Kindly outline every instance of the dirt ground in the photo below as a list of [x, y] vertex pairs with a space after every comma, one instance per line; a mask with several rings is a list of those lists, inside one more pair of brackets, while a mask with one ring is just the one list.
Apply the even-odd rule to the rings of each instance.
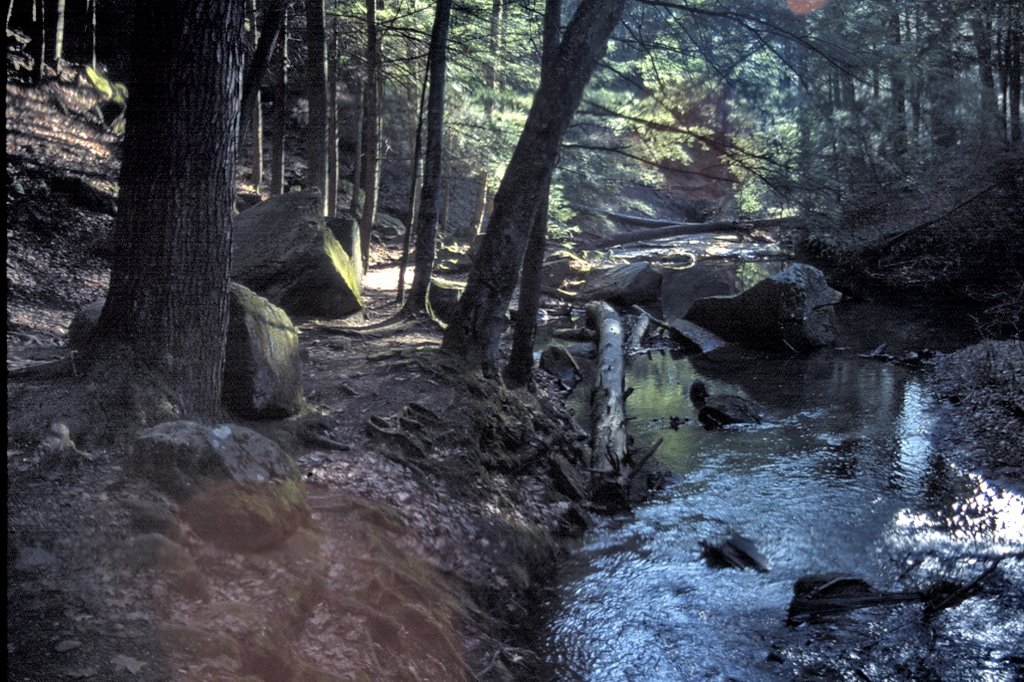
[[[548, 453], [577, 457], [579, 436], [553, 383], [538, 375], [538, 394], [513, 393], [459, 372], [458, 364], [436, 352], [441, 330], [428, 320], [379, 326], [395, 312], [396, 249], [377, 244], [365, 284], [366, 314], [339, 321], [298, 320], [308, 412], [285, 422], [246, 423], [287, 447], [303, 474], [313, 522], [274, 550], [256, 554], [230, 553], [202, 540], [178, 518], [179, 507], [160, 492], [122, 472], [130, 450], [70, 431], [75, 448], [47, 446], [54, 414], [61, 415], [61, 400], [76, 393], [76, 378], [11, 378], [10, 372], [69, 355], [65, 339], [73, 313], [105, 292], [117, 169], [116, 138], [104, 128], [78, 72], [68, 69], [36, 89], [9, 78], [7, 89], [7, 183], [8, 551], [8, 679], [17, 680], [479, 680], [528, 679], [538, 661], [518, 645], [529, 622], [530, 604], [554, 567], [558, 537], [580, 532], [588, 514], [576, 503], [555, 490]], [[413, 412], [424, 427], [412, 447], [391, 428]]]

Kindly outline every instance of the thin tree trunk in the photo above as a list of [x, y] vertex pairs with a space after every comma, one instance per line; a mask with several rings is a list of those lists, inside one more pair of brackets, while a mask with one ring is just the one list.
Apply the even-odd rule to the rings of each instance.
[[625, 6], [625, 0], [593, 0], [579, 5], [564, 35], [550, 79], [542, 80], [528, 115], [526, 123], [495, 199], [495, 206], [454, 319], [444, 334], [443, 349], [467, 359], [470, 364], [482, 367], [487, 375], [496, 376], [500, 338], [506, 326], [505, 315], [516, 284], [536, 206], [536, 198], [549, 179], [557, 160], [561, 141], [577, 109], [592, 72], [606, 52], [608, 39], [620, 19]]
[[1022, 33], [1019, 23], [1024, 13], [1018, 5], [1011, 14], [1011, 20], [1008, 30], [1008, 44], [1009, 52], [1008, 75], [1009, 127], [1011, 143], [1022, 141], [1021, 111], [1022, 65]]
[[136, 13], [127, 117], [113, 242], [118, 246], [112, 262], [109, 292], [88, 357], [95, 379], [117, 379], [154, 398], [158, 412], [163, 401], [181, 418], [212, 419], [218, 414], [228, 316], [229, 265], [240, 101], [244, 3], [233, 0], [184, 0], [180, 2], [141, 2]]
[[[251, 180], [258, 194], [263, 180], [263, 125], [261, 93], [257, 82], [255, 90], [255, 99], [252, 109], [249, 124], [251, 133], [250, 146], [250, 152]], [[254, 45], [258, 48], [260, 33], [257, 22], [257, 7], [256, 0], [250, 0], [250, 10], [252, 14], [251, 37]]]
[[[546, 245], [550, 184], [550, 175], [539, 192], [534, 219], [524, 257], [520, 281], [519, 303], [509, 360], [504, 373], [505, 382], [512, 387], [532, 386], [532, 377], [534, 365], [534, 350], [541, 289], [541, 276]], [[541, 65], [541, 80], [551, 79], [560, 40], [561, 0], [546, 0], [543, 27], [543, 45]]]
[[271, 179], [270, 192], [275, 195], [284, 193], [285, 178], [284, 177], [285, 139], [289, 124], [289, 104], [287, 67], [288, 57], [288, 22], [286, 13], [282, 20], [279, 43], [279, 47], [275, 64], [276, 74], [274, 105], [274, 131], [271, 155]]
[[309, 102], [309, 115], [307, 127], [306, 144], [307, 178], [306, 187], [319, 190], [322, 202], [322, 212], [326, 210], [327, 180], [327, 128], [326, 111], [327, 107], [325, 19], [324, 0], [306, 0], [307, 95]]
[[34, 0], [34, 12], [33, 33], [30, 45], [30, 52], [33, 59], [31, 78], [32, 82], [37, 85], [42, 82], [43, 65], [46, 54], [46, 0]]
[[[362, 213], [362, 202], [360, 198], [360, 193], [363, 163], [364, 165], [362, 146], [362, 125], [364, 114], [364, 87], [359, 83], [356, 94], [356, 120], [354, 124], [355, 136], [354, 160], [351, 177], [352, 193], [350, 204], [350, 211], [358, 220]], [[361, 237], [355, 241], [361, 245]]]
[[366, 0], [367, 18], [366, 85], [364, 91], [364, 109], [362, 123], [362, 149], [363, 155], [362, 182], [364, 193], [363, 207], [360, 219], [360, 242], [363, 263], [368, 267], [372, 231], [376, 216], [380, 177], [380, 152], [382, 119], [381, 102], [381, 56], [376, 11], [376, 0]]
[[45, 0], [46, 8], [46, 36], [45, 40], [46, 46], [45, 63], [55, 70], [62, 57], [64, 36], [65, 10], [65, 0]]
[[409, 198], [408, 222], [403, 244], [403, 249], [399, 273], [397, 297], [397, 302], [402, 303], [404, 295], [405, 278], [412, 237], [419, 209], [421, 188], [420, 183], [420, 160], [422, 153], [422, 134], [430, 69], [429, 62], [423, 78], [419, 99], [410, 172], [411, 180]]
[[262, 28], [259, 32], [259, 37], [253, 57], [246, 66], [243, 79], [241, 112], [242, 120], [241, 139], [247, 139], [253, 118], [253, 112], [258, 106], [259, 87], [271, 65], [271, 59], [286, 18], [287, 0], [271, 0], [267, 8]]
[[427, 309], [427, 295], [435, 257], [435, 240], [440, 211], [443, 155], [445, 77], [447, 60], [447, 46], [452, 0], [438, 0], [428, 54], [429, 90], [427, 105], [427, 137], [420, 208], [416, 222], [416, 246], [414, 275], [405, 309], [409, 312], [418, 313]]
[[332, 16], [332, 24], [331, 47], [329, 55], [328, 70], [328, 142], [327, 215], [332, 216], [337, 216], [339, 168], [339, 137], [338, 114], [338, 71], [337, 64], [339, 57], [339, 35], [337, 17]]
[[904, 64], [902, 48], [901, 21], [898, 9], [892, 9], [890, 31], [897, 57], [891, 68], [892, 100], [892, 142], [894, 154], [898, 157], [904, 155], [907, 150], [906, 119], [906, 82], [903, 74]]

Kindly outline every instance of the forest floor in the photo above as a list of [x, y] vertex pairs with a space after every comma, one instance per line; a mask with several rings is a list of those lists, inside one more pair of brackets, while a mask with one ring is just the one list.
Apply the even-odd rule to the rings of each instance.
[[[202, 541], [176, 518], [177, 505], [149, 485], [123, 474], [130, 447], [80, 439], [75, 450], [46, 448], [52, 417], [66, 410], [73, 440], [75, 405], [62, 405], [80, 379], [9, 378], [7, 468], [8, 528], [8, 679], [183, 680], [481, 680], [528, 679], [538, 662], [516, 645], [530, 621], [530, 603], [554, 568], [558, 536], [581, 532], [587, 512], [555, 489], [548, 455], [553, 450], [573, 457], [580, 436], [563, 406], [563, 393], [540, 376], [538, 394], [514, 393], [461, 373], [437, 352], [441, 331], [424, 319], [380, 325], [397, 312], [395, 250], [377, 244], [365, 284], [366, 315], [339, 321], [298, 320], [308, 413], [285, 422], [245, 423], [282, 443], [300, 465], [313, 524], [270, 552], [234, 554]], [[76, 310], [104, 295], [117, 174], [116, 138], [103, 128], [79, 73], [67, 70], [34, 89], [9, 78], [7, 89], [7, 372], [67, 355], [66, 330]], [[397, 425], [412, 409], [425, 427], [413, 445], [369, 424]]]

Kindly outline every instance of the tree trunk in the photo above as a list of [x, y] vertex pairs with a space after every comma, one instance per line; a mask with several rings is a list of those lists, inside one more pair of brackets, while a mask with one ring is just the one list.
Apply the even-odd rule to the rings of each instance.
[[414, 275], [405, 309], [410, 312], [417, 313], [426, 310], [427, 296], [435, 255], [435, 239], [440, 210], [443, 154], [443, 142], [444, 96], [448, 32], [449, 28], [452, 0], [438, 0], [432, 31], [428, 55], [429, 89], [427, 105], [427, 138], [420, 206], [416, 221], [416, 247]]
[[422, 135], [429, 77], [429, 63], [424, 74], [418, 103], [410, 173], [411, 177], [410, 184], [408, 219], [407, 227], [403, 242], [403, 249], [399, 273], [397, 292], [397, 302], [402, 303], [404, 296], [405, 279], [412, 237], [419, 209], [421, 188], [420, 183], [420, 159], [422, 155]]
[[46, 48], [45, 63], [55, 69], [62, 57], [63, 51], [65, 12], [65, 0], [45, 0], [46, 8]]
[[328, 71], [328, 116], [327, 169], [328, 173], [327, 182], [327, 215], [332, 216], [337, 216], [339, 168], [338, 83], [339, 35], [337, 17], [332, 16], [332, 23], [331, 46], [329, 54]]
[[306, 0], [307, 95], [309, 103], [309, 112], [306, 141], [307, 178], [306, 187], [318, 189], [321, 195], [323, 212], [326, 208], [327, 140], [327, 127], [326, 112], [327, 106], [325, 21], [324, 0]]
[[995, 135], [999, 128], [998, 107], [993, 70], [992, 45], [992, 29], [990, 17], [986, 16], [972, 20], [972, 31], [975, 45], [979, 76], [980, 91], [978, 126], [978, 140], [983, 145], [988, 145], [995, 139]]
[[[354, 160], [351, 177], [352, 193], [350, 204], [350, 210], [357, 219], [361, 216], [363, 204], [360, 199], [360, 193], [362, 173], [362, 168], [364, 164], [362, 148], [362, 125], [364, 114], [364, 88], [361, 84], [357, 84], [356, 98], [356, 119], [354, 123], [355, 137]], [[361, 238], [355, 241], [361, 245]]]
[[483, 103], [485, 114], [489, 119], [492, 114], [498, 90], [497, 73], [496, 65], [500, 58], [501, 46], [501, 30], [504, 7], [503, 0], [492, 0], [492, 5], [489, 24], [488, 47], [488, 54], [483, 64], [485, 86], [488, 91]]
[[367, 20], [366, 81], [364, 92], [364, 109], [362, 119], [362, 186], [364, 193], [362, 212], [360, 218], [360, 240], [362, 260], [365, 266], [369, 267], [369, 253], [373, 227], [376, 216], [380, 177], [380, 153], [382, 120], [381, 101], [382, 88], [381, 79], [381, 56], [376, 11], [376, 0], [366, 0]]
[[37, 85], [42, 81], [43, 65], [46, 54], [46, 0], [34, 0], [34, 17], [30, 48], [33, 64], [31, 75], [32, 82]]
[[793, 219], [781, 218], [741, 222], [737, 221], [715, 221], [703, 223], [677, 223], [658, 228], [639, 230], [634, 230], [609, 236], [590, 245], [594, 249], [603, 249], [629, 243], [686, 235], [725, 232], [736, 232], [743, 233], [748, 232], [755, 227], [764, 228], [782, 225]]
[[894, 155], [898, 157], [903, 156], [907, 150], [906, 117], [906, 84], [904, 76], [904, 64], [902, 47], [901, 20], [898, 9], [894, 9], [891, 14], [890, 25], [890, 30], [896, 54], [896, 58], [891, 66], [891, 78], [892, 144]]
[[1009, 51], [1008, 68], [1009, 136], [1012, 143], [1022, 141], [1021, 110], [1022, 62], [1022, 31], [1019, 24], [1024, 14], [1020, 7], [1016, 7], [1011, 14], [1011, 20], [1008, 30], [1008, 47]]
[[274, 103], [274, 133], [271, 154], [271, 181], [270, 192], [275, 195], [284, 193], [285, 177], [284, 179], [285, 138], [289, 125], [289, 102], [287, 69], [288, 55], [288, 24], [286, 12], [282, 19], [279, 43], [275, 65], [276, 73], [276, 79]]
[[[538, 195], [538, 202], [525, 253], [520, 279], [520, 288], [518, 310], [510, 356], [504, 374], [505, 382], [512, 387], [531, 386], [534, 363], [533, 357], [541, 290], [541, 275], [547, 241], [546, 236], [547, 232], [550, 180], [550, 176]], [[547, 0], [544, 13], [541, 70], [542, 80], [551, 78], [560, 39], [561, 0]]]
[[627, 444], [625, 427], [624, 392], [624, 363], [622, 325], [619, 316], [606, 302], [593, 302], [586, 308], [588, 324], [598, 331], [598, 370], [591, 395], [591, 454], [590, 469], [601, 472], [611, 472], [626, 477], [625, 460], [627, 452]]
[[242, 121], [242, 139], [247, 139], [254, 116], [253, 112], [259, 107], [258, 102], [260, 86], [271, 64], [271, 58], [285, 22], [287, 7], [287, 0], [271, 0], [266, 12], [253, 57], [246, 66], [243, 82], [241, 111]]
[[466, 357], [470, 363], [482, 367], [489, 376], [496, 376], [500, 337], [506, 326], [505, 315], [515, 286], [536, 207], [536, 198], [549, 179], [556, 162], [561, 141], [581, 100], [585, 88], [596, 65], [605, 54], [609, 36], [620, 20], [626, 0], [593, 0], [580, 4], [564, 35], [550, 78], [541, 81], [522, 132], [495, 199], [494, 209], [454, 320], [444, 335], [443, 347], [450, 352]]
[[[251, 132], [250, 147], [251, 180], [258, 194], [263, 180], [263, 129], [262, 104], [259, 81], [255, 85], [255, 100], [250, 114], [251, 118], [248, 123]], [[251, 37], [254, 45], [258, 48], [260, 33], [257, 23], [257, 9], [256, 0], [250, 0], [250, 10], [252, 14]], [[269, 55], [266, 63], [269, 65]]]
[[141, 390], [157, 391], [151, 379], [158, 378], [175, 412], [187, 418], [209, 419], [218, 415], [228, 314], [229, 263], [240, 102], [244, 3], [239, 0], [192, 0], [177, 2], [138, 3], [129, 87], [132, 96], [128, 108], [113, 242], [118, 246], [111, 267], [110, 288], [89, 356], [92, 373], [101, 377], [113, 370]]

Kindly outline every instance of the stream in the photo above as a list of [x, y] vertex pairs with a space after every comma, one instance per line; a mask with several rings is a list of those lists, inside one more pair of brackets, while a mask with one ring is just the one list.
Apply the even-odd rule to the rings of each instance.
[[[969, 455], [942, 438], [944, 409], [927, 390], [919, 369], [858, 357], [886, 341], [888, 352], [925, 348], [951, 350], [975, 341], [973, 327], [955, 309], [846, 303], [840, 307], [841, 338], [836, 347], [801, 356], [745, 350], [731, 346], [705, 357], [656, 352], [628, 359], [626, 384], [636, 389], [626, 403], [631, 435], [641, 444], [664, 438], [657, 457], [673, 474], [666, 488], [628, 516], [599, 519], [564, 563], [543, 610], [538, 645], [551, 681], [826, 680], [1020, 680], [1024, 665], [1024, 560], [1007, 558], [982, 584], [981, 593], [927, 621], [920, 603], [869, 608], [794, 627], [786, 626], [786, 613], [795, 579], [809, 573], [842, 572], [860, 576], [880, 590], [916, 590], [946, 579], [967, 583], [990, 566], [987, 557], [1024, 551], [1024, 497], [968, 472]], [[706, 265], [704, 272], [682, 272], [665, 307], [685, 308], [695, 296], [736, 291], [781, 268], [780, 262]], [[685, 392], [698, 377], [715, 393], [746, 395], [767, 407], [766, 423], [704, 431]], [[699, 540], [723, 540], [731, 531], [752, 538], [771, 564], [771, 572], [709, 568], [701, 557]], [[585, 424], [586, 396], [577, 395], [578, 419]], [[675, 430], [669, 424], [672, 416], [684, 420]]]

